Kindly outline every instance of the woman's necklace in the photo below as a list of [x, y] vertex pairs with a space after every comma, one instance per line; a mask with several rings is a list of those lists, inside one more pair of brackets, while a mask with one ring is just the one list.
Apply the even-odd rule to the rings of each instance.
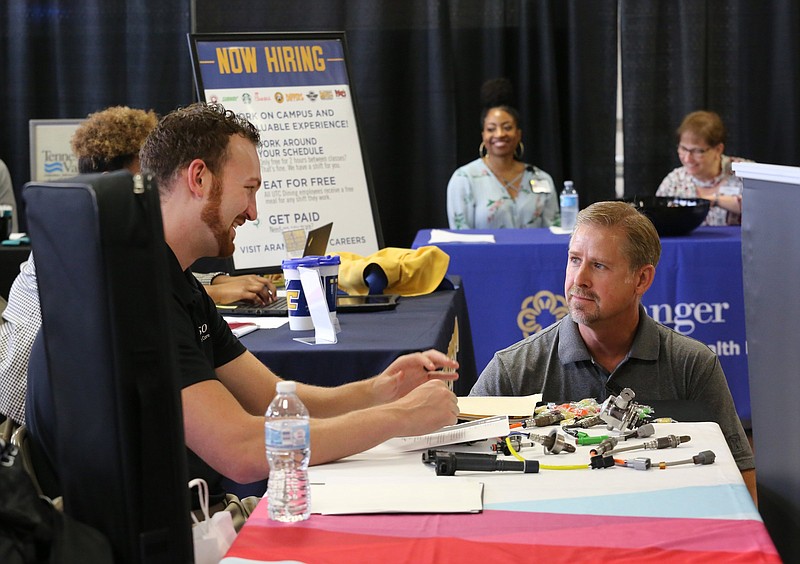
[[495, 171], [491, 166], [487, 158], [483, 158], [487, 167], [490, 171], [509, 193], [515, 199], [521, 189], [520, 182], [526, 169], [524, 169], [512, 179], [507, 179]]
[[722, 168], [722, 163], [721, 158], [719, 165], [720, 173], [714, 177], [709, 180], [702, 180], [694, 176], [690, 176], [692, 183], [698, 188], [713, 188], [720, 182], [724, 175], [724, 171]]
[[720, 176], [710, 179], [712, 180], [704, 181], [692, 176], [691, 179], [695, 186], [699, 188], [711, 188], [715, 186], [720, 180]]

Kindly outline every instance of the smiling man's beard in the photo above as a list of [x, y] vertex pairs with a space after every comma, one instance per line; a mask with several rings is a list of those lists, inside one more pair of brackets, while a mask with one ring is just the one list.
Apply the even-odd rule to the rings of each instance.
[[232, 256], [235, 248], [229, 234], [230, 225], [227, 226], [223, 225], [220, 214], [222, 194], [222, 184], [215, 175], [213, 179], [209, 194], [209, 198], [201, 213], [201, 219], [207, 225], [214, 235], [218, 245], [217, 257], [227, 257]]

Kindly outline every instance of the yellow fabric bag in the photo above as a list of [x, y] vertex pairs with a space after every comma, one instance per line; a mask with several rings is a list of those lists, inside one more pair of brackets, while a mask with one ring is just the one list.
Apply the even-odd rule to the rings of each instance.
[[380, 267], [386, 276], [387, 284], [384, 293], [405, 296], [414, 296], [427, 294], [433, 292], [443, 280], [449, 264], [449, 255], [435, 246], [424, 246], [417, 249], [388, 247], [365, 257], [353, 253], [343, 252], [336, 253], [341, 259], [338, 282], [339, 288], [352, 295], [365, 295], [370, 292], [364, 274], [366, 269], [373, 265]]

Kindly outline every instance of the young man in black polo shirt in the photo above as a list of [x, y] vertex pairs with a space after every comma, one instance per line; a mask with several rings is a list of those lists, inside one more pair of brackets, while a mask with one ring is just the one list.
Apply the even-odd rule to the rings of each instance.
[[[260, 136], [254, 126], [218, 105], [198, 103], [167, 114], [147, 139], [140, 154], [143, 171], [153, 174], [159, 186], [165, 237], [170, 253], [181, 377], [185, 438], [190, 451], [189, 468], [191, 477], [205, 477], [212, 491], [220, 491], [220, 474], [243, 484], [267, 478], [268, 474], [264, 444], [264, 413], [275, 392], [278, 377], [243, 347], [233, 336], [198, 282], [191, 275], [188, 268], [201, 256], [231, 256], [237, 227], [256, 218], [256, 193], [262, 184], [256, 147]], [[458, 411], [456, 399], [443, 380], [457, 377], [438, 370], [456, 368], [458, 364], [436, 350], [399, 357], [384, 372], [370, 379], [330, 389], [298, 384], [298, 393], [311, 414], [311, 464], [321, 463], [359, 452], [395, 436], [424, 434], [455, 422]]]

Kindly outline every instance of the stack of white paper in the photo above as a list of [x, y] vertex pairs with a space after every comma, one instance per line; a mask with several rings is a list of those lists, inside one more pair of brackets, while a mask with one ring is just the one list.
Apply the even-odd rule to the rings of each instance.
[[445, 445], [477, 441], [492, 438], [508, 436], [509, 428], [508, 416], [502, 415], [445, 427], [435, 432], [426, 435], [406, 437], [397, 437], [382, 443], [382, 447], [397, 451], [407, 451], [431, 448]]
[[458, 397], [459, 412], [459, 419], [466, 420], [474, 420], [499, 415], [506, 415], [511, 419], [523, 419], [532, 417], [536, 404], [542, 401], [542, 393], [526, 396], [480, 396]]

